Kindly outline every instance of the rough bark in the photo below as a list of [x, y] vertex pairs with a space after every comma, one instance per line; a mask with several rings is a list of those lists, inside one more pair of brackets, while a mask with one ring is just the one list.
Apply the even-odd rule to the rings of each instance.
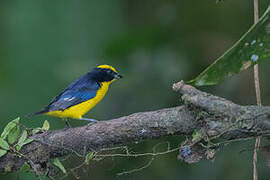
[[[270, 107], [248, 106], [243, 106], [235, 104], [225, 99], [202, 92], [189, 85], [186, 85], [182, 82], [174, 84], [173, 89], [181, 94], [184, 105], [155, 111], [137, 113], [111, 120], [98, 122], [90, 126], [86, 126], [46, 132], [32, 136], [33, 142], [22, 147], [20, 152], [25, 156], [21, 157], [16, 156], [11, 152], [0, 158], [0, 172], [17, 171], [26, 160], [36, 172], [42, 172], [47, 168], [47, 164], [51, 159], [68, 155], [76, 152], [84, 155], [90, 151], [98, 151], [104, 148], [108, 148], [136, 142], [147, 139], [159, 138], [163, 136], [176, 135], [192, 135], [195, 131], [201, 133], [200, 139], [192, 140], [182, 145], [196, 149], [194, 145], [202, 139], [210, 140], [215, 138], [226, 139], [226, 140], [244, 138], [242, 137], [268, 136], [270, 129]], [[189, 149], [181, 149], [180, 154], [185, 161], [186, 156], [192, 154]]]

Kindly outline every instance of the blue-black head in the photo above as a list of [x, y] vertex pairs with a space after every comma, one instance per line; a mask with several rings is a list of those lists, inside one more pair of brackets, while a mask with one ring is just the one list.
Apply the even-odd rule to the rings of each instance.
[[100, 83], [103, 82], [111, 82], [118, 79], [122, 78], [122, 76], [117, 72], [115, 68], [109, 65], [102, 65], [98, 66], [91, 71], [90, 71], [89, 75], [91, 75], [91, 79], [92, 78], [96, 81]]

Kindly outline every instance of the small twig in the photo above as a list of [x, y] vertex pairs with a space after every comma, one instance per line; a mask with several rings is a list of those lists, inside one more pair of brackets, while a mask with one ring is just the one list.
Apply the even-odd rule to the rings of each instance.
[[[254, 67], [254, 81], [255, 85], [256, 97], [257, 105], [260, 106], [261, 106], [261, 100], [260, 89], [259, 76], [259, 72], [258, 65], [257, 63]], [[257, 180], [258, 179], [257, 164], [257, 154], [260, 144], [260, 137], [257, 137], [255, 143], [253, 158], [253, 180]], [[258, 6], [258, 0], [254, 0], [254, 21], [255, 25], [257, 23], [259, 19]]]
[[[151, 158], [147, 164], [139, 168], [134, 169], [120, 173], [116, 174], [119, 176], [132, 173], [137, 172], [146, 168], [150, 166], [156, 156], [161, 155], [162, 155], [174, 152], [179, 151], [179, 146], [178, 148], [170, 149], [170, 144], [169, 142], [165, 142], [167, 145], [167, 150], [165, 151], [160, 152], [156, 152], [157, 147], [165, 143], [163, 142], [164, 143], [159, 143], [154, 146], [153, 148], [153, 152], [151, 153], [141, 153], [137, 154], [135, 153], [131, 154], [127, 146], [123, 146], [110, 148], [102, 149], [98, 152], [95, 153], [101, 153], [105, 151], [111, 151], [115, 150], [122, 149], [125, 151], [125, 155], [124, 153], [122, 154], [117, 153], [113, 154], [95, 154], [94, 157], [97, 158], [117, 157], [143, 157], [150, 156]], [[77, 175], [76, 170], [82, 168], [82, 167], [87, 165], [86, 162], [84, 162], [79, 165], [75, 167], [69, 169], [69, 170], [66, 175], [61, 178], [64, 179], [68, 177], [68, 175], [72, 174], [76, 179], [79, 179], [80, 178], [78, 174]]]
[[[165, 143], [160, 143], [156, 144], [153, 148], [153, 153], [147, 153], [141, 154], [139, 155], [144, 156], [151, 155], [152, 157], [148, 162], [148, 163], [143, 166], [139, 168], [134, 169], [127, 171], [122, 172], [117, 174], [119, 176], [125, 175], [133, 173], [138, 172], [150, 166], [154, 160], [157, 155], [165, 154], [176, 151], [177, 150], [179, 150], [179, 147], [174, 149], [170, 150], [170, 144], [169, 142], [165, 142], [167, 145], [167, 151], [162, 152], [158, 153], [156, 153], [156, 151], [157, 147]], [[138, 157], [137, 155], [136, 157]]]
[[163, 155], [166, 154], [177, 151], [181, 148], [179, 147], [165, 151], [154, 153], [155, 152], [150, 153], [152, 152], [145, 153], [135, 154], [96, 154], [95, 157], [138, 157], [153, 156]]
[[155, 158], [153, 157], [148, 161], [149, 162], [140, 168], [134, 169], [133, 169], [129, 171], [125, 171], [117, 174], [119, 176], [125, 175], [133, 173], [138, 172], [150, 166]]

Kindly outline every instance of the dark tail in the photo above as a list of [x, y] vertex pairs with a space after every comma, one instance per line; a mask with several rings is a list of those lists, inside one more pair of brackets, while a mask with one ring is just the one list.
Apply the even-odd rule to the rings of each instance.
[[43, 110], [37, 112], [31, 113], [27, 115], [26, 116], [26, 117], [31, 118], [37, 115], [46, 113], [47, 112], [49, 111], [47, 109], [43, 109]]

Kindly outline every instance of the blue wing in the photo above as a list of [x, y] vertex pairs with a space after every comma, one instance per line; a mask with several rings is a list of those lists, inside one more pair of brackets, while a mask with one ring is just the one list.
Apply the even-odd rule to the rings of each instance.
[[99, 83], [96, 82], [90, 79], [86, 76], [83, 76], [68, 86], [66, 89], [53, 99], [46, 109], [49, 111], [64, 110], [72, 106], [76, 105], [93, 98], [96, 96], [97, 91], [100, 87]]

